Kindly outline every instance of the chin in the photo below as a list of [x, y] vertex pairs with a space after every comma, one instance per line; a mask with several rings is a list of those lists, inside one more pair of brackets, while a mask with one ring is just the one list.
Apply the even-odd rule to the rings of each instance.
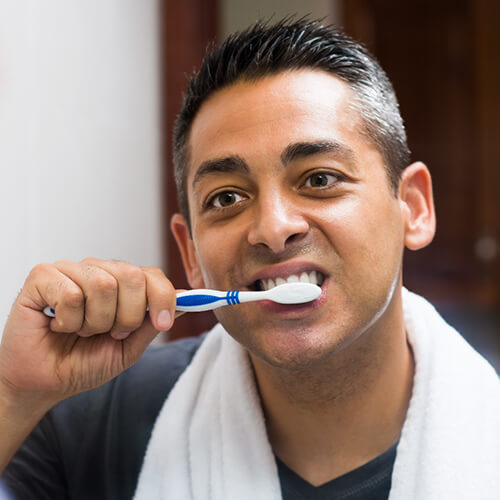
[[253, 357], [273, 367], [288, 370], [298, 371], [320, 366], [331, 359], [334, 355], [342, 350], [354, 340], [331, 334], [327, 336], [321, 333], [307, 329], [303, 331], [286, 332], [280, 335], [276, 333], [268, 334], [265, 339], [257, 337], [250, 342], [243, 344], [249, 351]]
[[274, 320], [264, 319], [253, 314], [247, 314], [242, 307], [236, 315], [233, 311], [222, 308], [216, 312], [217, 318], [227, 331], [256, 359], [269, 366], [286, 370], [301, 370], [321, 367], [325, 363], [331, 361], [333, 357], [344, 353], [349, 357], [346, 349], [354, 342], [363, 335], [373, 315], [367, 315], [361, 319], [359, 314], [342, 314], [336, 315], [337, 321], [331, 321], [332, 315], [319, 311], [305, 318], [284, 320], [280, 319]]

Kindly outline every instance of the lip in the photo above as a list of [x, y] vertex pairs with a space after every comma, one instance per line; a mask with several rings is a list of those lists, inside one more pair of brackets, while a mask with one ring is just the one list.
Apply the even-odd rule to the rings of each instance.
[[[274, 279], [281, 277], [287, 277], [291, 275], [299, 275], [304, 272], [309, 273], [313, 271], [318, 271], [323, 274], [326, 282], [330, 275], [320, 266], [314, 263], [302, 261], [291, 261], [279, 264], [268, 266], [259, 270], [250, 277], [250, 279], [245, 288], [250, 289], [256, 281], [266, 279]], [[292, 306], [295, 308], [298, 306]]]

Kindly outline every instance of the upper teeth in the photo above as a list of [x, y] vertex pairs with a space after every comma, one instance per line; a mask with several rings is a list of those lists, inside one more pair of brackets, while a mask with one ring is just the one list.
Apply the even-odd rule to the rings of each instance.
[[308, 273], [304, 272], [299, 275], [295, 274], [291, 275], [286, 278], [279, 277], [275, 279], [263, 279], [258, 281], [263, 291], [264, 290], [268, 290], [275, 287], [287, 283], [298, 282], [313, 283], [311, 284], [321, 285], [324, 279], [322, 273], [316, 271], [312, 271]]

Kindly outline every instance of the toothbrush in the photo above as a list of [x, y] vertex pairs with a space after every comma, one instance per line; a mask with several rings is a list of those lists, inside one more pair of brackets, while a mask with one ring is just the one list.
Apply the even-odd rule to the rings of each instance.
[[[270, 300], [277, 303], [284, 304], [298, 304], [313, 301], [321, 295], [321, 288], [315, 284], [299, 282], [293, 282], [291, 283], [286, 283], [264, 291], [221, 291], [206, 289], [196, 289], [178, 293], [176, 307], [176, 311], [195, 312], [211, 310], [223, 306], [263, 300]], [[43, 309], [44, 314], [49, 317], [55, 317], [55, 311], [49, 305]]]
[[177, 301], [176, 310], [189, 312], [213, 310], [218, 307], [262, 300], [270, 300], [282, 304], [298, 304], [312, 301], [319, 297], [321, 293], [321, 287], [310, 283], [294, 282], [280, 285], [265, 291], [221, 291], [200, 289], [183, 292], [177, 294]]

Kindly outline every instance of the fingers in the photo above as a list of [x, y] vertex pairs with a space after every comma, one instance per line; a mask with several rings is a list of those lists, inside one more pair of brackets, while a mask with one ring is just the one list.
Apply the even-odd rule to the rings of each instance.
[[125, 339], [122, 341], [123, 351], [123, 361], [126, 366], [130, 366], [136, 362], [148, 346], [154, 339], [156, 337], [159, 330], [153, 324], [150, 316], [146, 315], [143, 325], [139, 329], [135, 331]]
[[[148, 330], [164, 331], [170, 329], [175, 316], [175, 289], [160, 269], [155, 267], [140, 268], [127, 263], [90, 258], [78, 263], [63, 260], [52, 264], [41, 264], [32, 271], [30, 278], [39, 294], [35, 303], [45, 302], [55, 309], [56, 318], [51, 321], [50, 328], [57, 332], [75, 333], [84, 337], [108, 332], [119, 341], [124, 339], [144, 326]], [[150, 313], [146, 316], [146, 308], [149, 304]]]
[[147, 267], [143, 269], [147, 282], [147, 298], [149, 306], [149, 314], [153, 324], [158, 331], [165, 331], [171, 328], [175, 316], [176, 296], [176, 291], [171, 283], [160, 269], [155, 267]]
[[[41, 309], [47, 303], [56, 310], [56, 318], [52, 319], [50, 323], [50, 327], [52, 331], [69, 333], [79, 331], [82, 327], [84, 321], [85, 307], [85, 298], [83, 290], [76, 283], [63, 273], [54, 264], [40, 264], [33, 268], [28, 277], [23, 289], [26, 293], [26, 300], [23, 301], [27, 307], [34, 309]], [[19, 300], [23, 300], [23, 292], [20, 293]]]
[[128, 337], [124, 343], [124, 353], [127, 363], [131, 364], [136, 361], [149, 344], [156, 336], [159, 331], [165, 331], [170, 329], [173, 323], [175, 315], [176, 296], [176, 292], [171, 283], [159, 268], [151, 267], [147, 267], [142, 269], [146, 277], [147, 287], [147, 299], [149, 307], [149, 313], [140, 329], [134, 332]]
[[147, 301], [146, 277], [141, 268], [121, 261], [105, 261], [97, 259], [86, 259], [83, 261], [90, 265], [95, 266], [105, 271], [115, 279], [118, 285], [113, 320], [106, 330], [102, 330], [89, 333], [101, 333], [108, 330], [114, 338], [121, 340], [127, 337], [131, 332], [136, 330], [143, 324], [146, 313]]
[[[110, 331], [115, 323], [118, 293], [118, 282], [116, 278], [96, 263], [86, 259], [79, 264], [63, 260], [55, 263], [56, 268], [81, 288], [84, 296], [84, 313], [81, 328], [75, 332], [82, 336], [87, 336]], [[61, 310], [67, 315], [71, 313], [66, 306], [65, 294], [63, 289], [55, 309], [56, 319], [58, 318]], [[69, 332], [65, 326], [55, 331]]]

